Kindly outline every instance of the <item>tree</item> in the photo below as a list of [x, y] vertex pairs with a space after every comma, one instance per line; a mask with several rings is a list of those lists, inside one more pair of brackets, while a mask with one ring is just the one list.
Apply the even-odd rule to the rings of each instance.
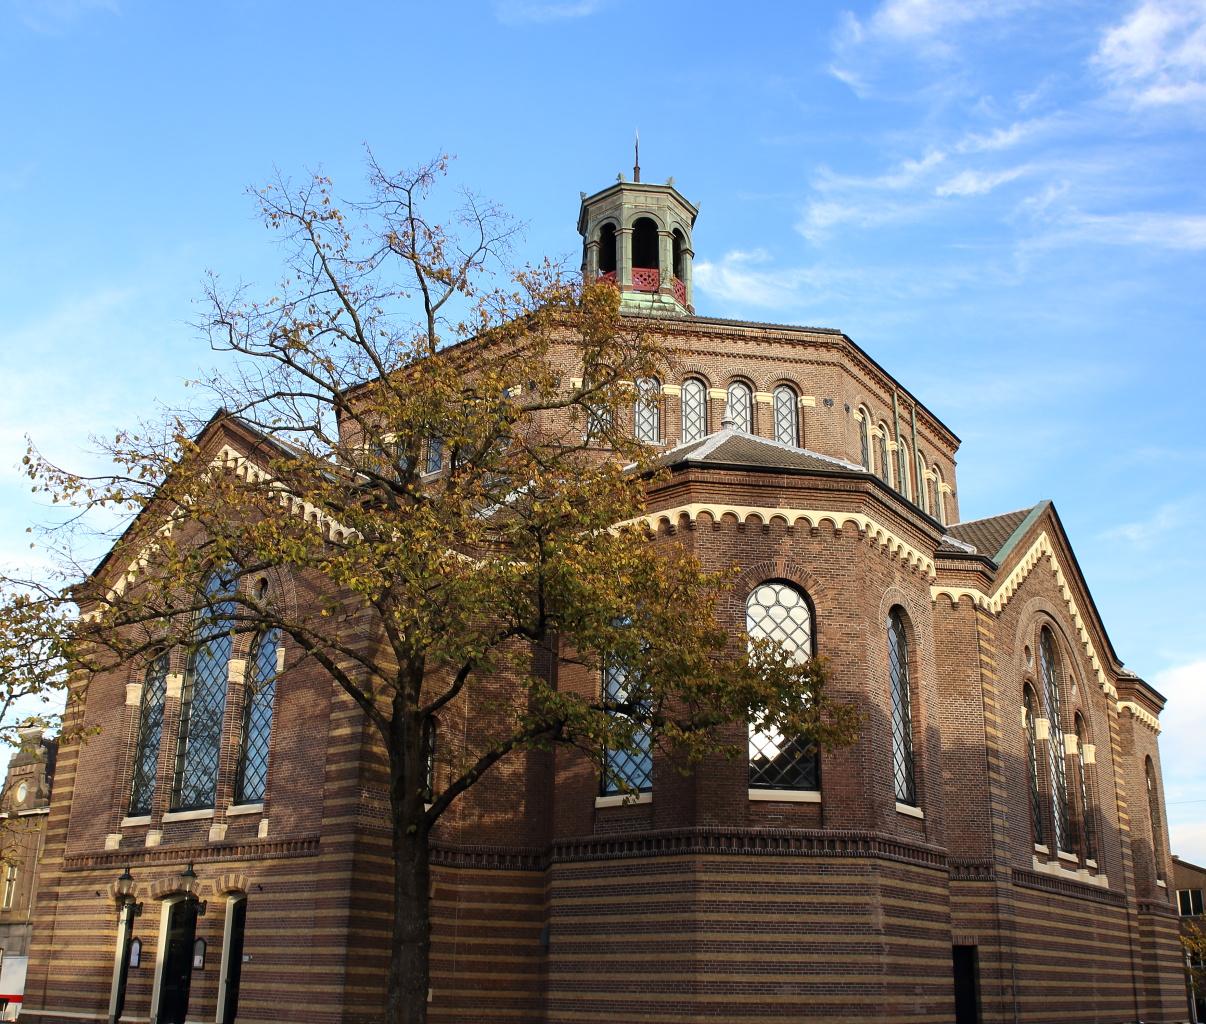
[[[260, 214], [285, 242], [285, 277], [276, 295], [262, 301], [210, 281], [204, 330], [214, 348], [232, 357], [235, 370], [203, 382], [223, 411], [199, 434], [180, 416], [163, 429], [120, 434], [108, 449], [120, 470], [108, 478], [83, 478], [30, 453], [30, 475], [59, 501], [127, 511], [130, 524], [102, 567], [50, 602], [79, 601], [75, 662], [89, 674], [152, 655], [172, 644], [202, 646], [217, 629], [276, 630], [322, 667], [355, 700], [378, 735], [388, 778], [395, 907], [385, 1020], [415, 1024], [426, 1018], [429, 934], [428, 843], [443, 814], [470, 787], [517, 751], [573, 744], [607, 772], [608, 752], [637, 752], [653, 742], [684, 771], [717, 750], [744, 757], [746, 721], [827, 745], [851, 740], [859, 715], [828, 698], [824, 666], [760, 642], [748, 650], [716, 621], [727, 576], [708, 573], [676, 543], [654, 537], [643, 523], [644, 500], [657, 469], [626, 427], [637, 382], [663, 369], [666, 356], [640, 318], [622, 316], [614, 287], [569, 280], [550, 264], [521, 269], [494, 286], [515, 228], [497, 209], [468, 194], [446, 228], [429, 221], [423, 207], [446, 164], [440, 159], [409, 173], [389, 175], [370, 159], [371, 194], [365, 203], [338, 205], [323, 176], [295, 189], [281, 179], [256, 194]], [[438, 716], [466, 705], [487, 725], [473, 746], [449, 756], [446, 783], [430, 790], [431, 739]], [[280, 567], [316, 585], [296, 610], [274, 603], [240, 582]], [[620, 681], [606, 699], [557, 687], [555, 668], [571, 664]]]
[[1185, 955], [1186, 970], [1188, 974], [1192, 993], [1195, 998], [1201, 999], [1206, 990], [1206, 933], [1197, 919], [1182, 920], [1180, 939]]

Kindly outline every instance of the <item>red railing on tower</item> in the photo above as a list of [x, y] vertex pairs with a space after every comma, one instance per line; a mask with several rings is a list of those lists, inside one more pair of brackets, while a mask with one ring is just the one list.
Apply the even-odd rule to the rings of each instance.
[[685, 282], [675, 277], [672, 282], [675, 299], [683, 306], [687, 307], [687, 295]]
[[660, 271], [655, 268], [643, 268], [633, 267], [632, 272], [632, 287], [634, 291], [647, 292], [657, 292], [660, 285]]

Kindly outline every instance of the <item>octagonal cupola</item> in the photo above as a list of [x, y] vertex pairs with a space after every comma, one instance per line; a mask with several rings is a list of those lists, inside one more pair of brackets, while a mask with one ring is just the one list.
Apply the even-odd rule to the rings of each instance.
[[699, 210], [675, 189], [672, 177], [664, 185], [641, 182], [639, 160], [630, 182], [621, 175], [615, 184], [590, 196], [583, 192], [577, 229], [583, 238], [583, 275], [588, 280], [602, 279], [618, 286], [624, 308], [674, 314], [693, 314], [691, 266], [693, 253], [691, 232]]

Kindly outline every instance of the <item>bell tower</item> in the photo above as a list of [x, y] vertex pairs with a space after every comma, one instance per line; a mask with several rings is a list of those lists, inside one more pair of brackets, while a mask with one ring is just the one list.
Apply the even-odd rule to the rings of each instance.
[[583, 192], [577, 228], [583, 239], [583, 278], [610, 281], [620, 289], [623, 308], [680, 315], [694, 313], [692, 289], [692, 229], [699, 210], [675, 189], [672, 177], [664, 185], [640, 182], [639, 154], [631, 182], [620, 175], [615, 184], [590, 196]]

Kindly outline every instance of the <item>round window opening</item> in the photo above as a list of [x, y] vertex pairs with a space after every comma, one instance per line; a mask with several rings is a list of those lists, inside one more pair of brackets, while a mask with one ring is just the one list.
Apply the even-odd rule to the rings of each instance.
[[25, 782], [21, 782], [17, 788], [16, 793], [16, 798], [17, 802], [24, 802], [28, 794], [28, 787]]
[[1028, 668], [1033, 668], [1033, 654], [1029, 645], [1025, 645], [1024, 652], [1025, 662]]

